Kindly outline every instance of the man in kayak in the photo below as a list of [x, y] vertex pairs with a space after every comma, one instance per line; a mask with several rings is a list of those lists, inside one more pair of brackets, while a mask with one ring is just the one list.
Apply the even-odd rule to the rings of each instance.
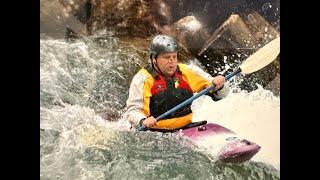
[[135, 127], [144, 126], [152, 130], [172, 130], [181, 128], [191, 123], [192, 123], [192, 113], [190, 104], [172, 113], [162, 120], [157, 122], [155, 118], [157, 117], [193, 96], [193, 93], [198, 92], [210, 86], [214, 83], [216, 86], [215, 91], [207, 93], [215, 101], [222, 99], [228, 94], [229, 89], [227, 83], [224, 85], [225, 77], [221, 75], [214, 77], [207, 73], [197, 66], [178, 63], [178, 45], [174, 37], [163, 35], [157, 35], [152, 39], [149, 51], [150, 63], [147, 67], [143, 68], [133, 77], [129, 91], [129, 97], [126, 103], [127, 109], [124, 117]]

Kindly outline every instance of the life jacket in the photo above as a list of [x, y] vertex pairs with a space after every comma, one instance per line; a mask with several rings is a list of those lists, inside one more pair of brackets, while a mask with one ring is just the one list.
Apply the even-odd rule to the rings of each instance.
[[[168, 77], [158, 73], [151, 65], [144, 68], [153, 76], [154, 80], [153, 85], [151, 89], [151, 93], [152, 95], [150, 99], [149, 110], [150, 108], [150, 116], [157, 117], [185, 101], [187, 99], [193, 96], [193, 92], [188, 83], [182, 78], [182, 74], [178, 65], [177, 69], [173, 76]], [[191, 104], [189, 104], [177, 111], [172, 113], [165, 118], [167, 119], [181, 117], [187, 115], [191, 113]]]

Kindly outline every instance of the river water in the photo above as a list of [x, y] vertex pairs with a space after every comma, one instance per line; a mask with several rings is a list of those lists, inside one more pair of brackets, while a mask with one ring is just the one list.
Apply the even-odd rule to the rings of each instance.
[[[125, 102], [128, 96], [128, 89], [133, 76], [146, 62], [137, 51], [136, 47], [115, 37], [108, 31], [104, 38], [88, 37], [72, 41], [44, 38], [40, 40], [40, 161], [40, 178], [44, 180], [49, 179], [92, 179], [96, 180], [105, 179], [244, 179], [280, 179], [280, 99], [261, 87], [256, 90], [249, 92], [240, 89], [237, 85], [244, 77], [235, 77], [230, 83], [232, 90], [227, 98], [217, 102], [212, 102], [208, 96], [199, 97], [192, 105], [194, 113], [194, 121], [205, 120], [225, 126], [241, 136], [258, 144], [262, 147], [258, 153], [251, 161], [240, 164], [226, 164], [218, 161], [201, 147], [195, 146], [187, 139], [170, 133], [142, 132], [136, 132], [130, 129], [129, 123], [121, 117], [124, 111]], [[200, 64], [195, 58], [188, 63]]]

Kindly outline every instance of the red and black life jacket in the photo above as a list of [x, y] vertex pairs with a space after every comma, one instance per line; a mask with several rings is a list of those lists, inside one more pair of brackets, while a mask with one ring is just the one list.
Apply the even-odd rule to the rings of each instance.
[[[158, 73], [152, 66], [148, 66], [144, 68], [153, 76], [154, 80], [153, 87], [152, 85], [151, 91], [152, 97], [151, 95], [149, 107], [150, 111], [150, 116], [157, 117], [161, 115], [167, 111], [173, 108], [187, 99], [193, 96], [193, 92], [189, 85], [186, 81], [182, 79], [182, 74], [178, 65], [176, 73], [169, 77], [163, 75]], [[167, 116], [166, 119], [169, 119], [177, 117], [181, 117], [191, 113], [191, 105], [189, 104], [173, 113]]]

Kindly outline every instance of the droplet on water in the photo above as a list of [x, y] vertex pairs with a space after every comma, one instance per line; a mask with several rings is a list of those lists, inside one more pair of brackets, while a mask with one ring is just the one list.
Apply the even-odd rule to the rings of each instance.
[[272, 8], [272, 5], [269, 3], [265, 3], [262, 7], [262, 11], [266, 11], [267, 9]]
[[248, 17], [248, 19], [251, 24], [255, 23], [256, 20], [255, 19], [253, 15], [251, 14], [249, 14]]

